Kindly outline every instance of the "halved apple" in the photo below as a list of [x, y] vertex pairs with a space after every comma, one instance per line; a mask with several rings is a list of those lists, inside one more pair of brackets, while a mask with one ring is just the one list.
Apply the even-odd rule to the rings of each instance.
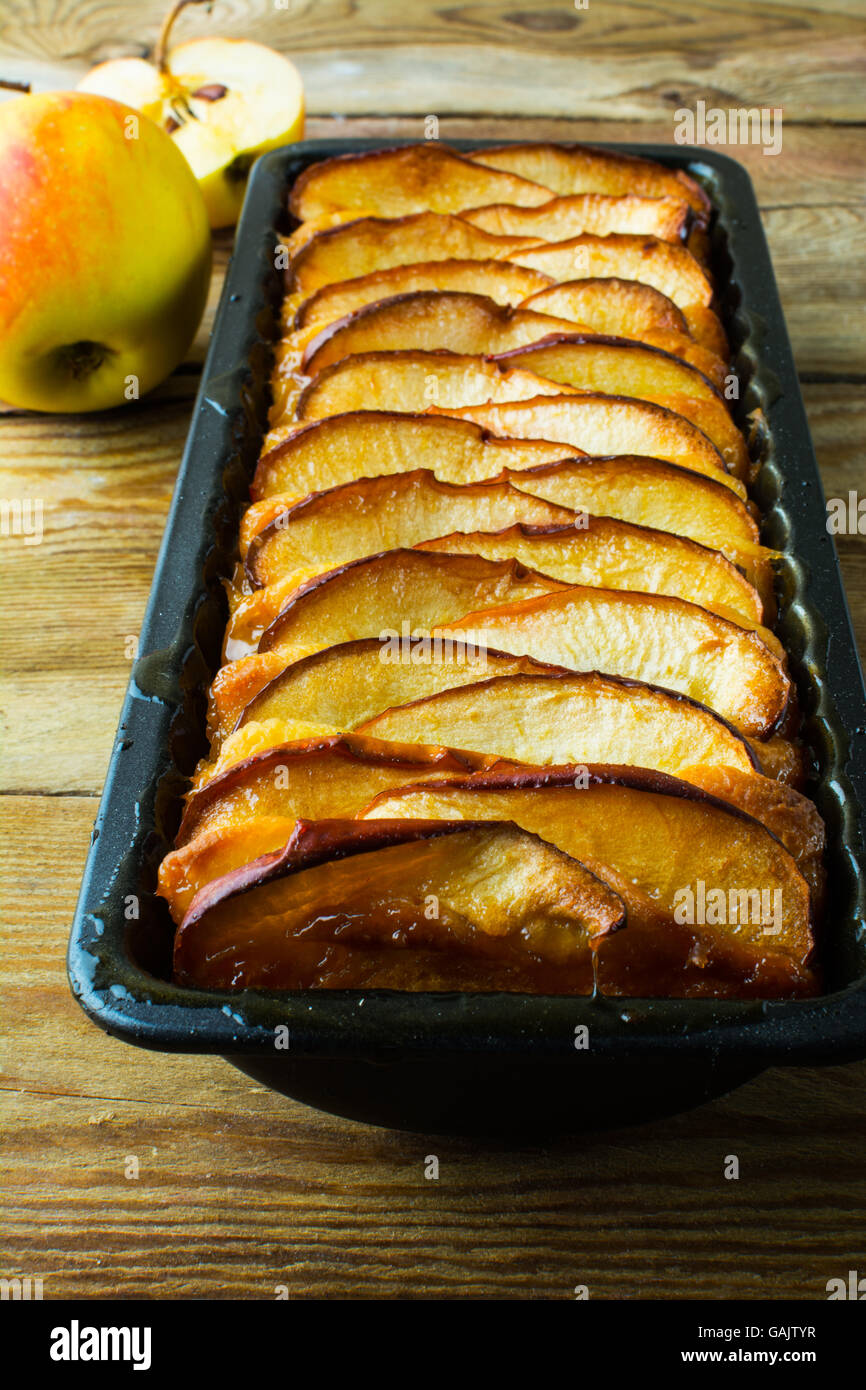
[[716, 446], [731, 471], [741, 478], [750, 476], [751, 464], [745, 442], [722, 398], [710, 381], [691, 365], [659, 348], [623, 339], [574, 333], [559, 336], [497, 355], [497, 360], [507, 367], [513, 365], [524, 367], [546, 378], [586, 391], [599, 391], [652, 401], [675, 411], [696, 425]]
[[774, 731], [785, 715], [792, 688], [778, 655], [779, 644], [770, 632], [745, 628], [682, 599], [667, 596], [575, 586], [563, 591], [467, 615], [459, 620], [437, 625], [433, 634], [526, 655], [574, 670], [594, 670], [646, 682], [685, 694], [729, 720], [743, 733], [759, 737]]
[[354, 735], [346, 735], [276, 746], [236, 764], [190, 793], [175, 846], [160, 865], [158, 891], [168, 902], [178, 921], [197, 891], [208, 882], [286, 843], [297, 820], [352, 816], [378, 792], [420, 777], [454, 776], [492, 764], [497, 760], [474, 754], [460, 755], [441, 748], [407, 747]]
[[656, 236], [666, 241], [679, 242], [684, 241], [691, 218], [690, 208], [684, 198], [660, 197], [645, 197], [632, 193], [617, 196], [599, 193], [582, 193], [556, 197], [545, 203], [533, 206], [501, 202], [463, 210], [460, 215], [475, 225], [496, 235], [533, 236], [546, 241], [560, 241], [582, 234], [607, 235], [613, 233]]
[[707, 226], [712, 207], [708, 196], [696, 181], [681, 171], [672, 170], [661, 164], [638, 157], [585, 145], [544, 142], [523, 142], [485, 148], [473, 152], [469, 158], [488, 167], [511, 173], [550, 188], [559, 195], [598, 192], [616, 196], [634, 194], [655, 198], [667, 196], [688, 201], [700, 225]]
[[438, 661], [411, 660], [413, 646], [407, 642], [409, 660], [382, 660], [383, 644], [375, 637], [335, 645], [273, 672], [267, 668], [275, 657], [269, 652], [222, 667], [211, 687], [209, 726], [215, 746], [232, 730], [273, 719], [314, 721], [328, 727], [328, 732], [348, 731], [392, 706], [399, 706], [452, 687], [473, 684], [488, 677], [524, 673], [540, 674], [558, 670], [527, 658], [453, 643], [438, 653]]
[[415, 740], [494, 754], [526, 764], [613, 763], [651, 768], [677, 775], [696, 765], [724, 768], [730, 766], [747, 775], [756, 773], [755, 759], [745, 739], [709, 709], [681, 695], [648, 685], [587, 671], [578, 673], [493, 675], [476, 683], [453, 687], [383, 711], [360, 725], [359, 731], [379, 739], [405, 743]]
[[304, 98], [300, 74], [287, 57], [257, 42], [217, 37], [195, 39], [164, 51], [170, 25], [183, 4], [175, 4], [168, 17], [151, 63], [139, 57], [112, 59], [97, 66], [77, 85], [79, 90], [109, 97], [140, 110], [169, 134], [192, 168], [202, 189], [212, 228], [234, 225], [238, 218], [251, 165], [261, 153], [301, 138], [304, 120]]
[[476, 423], [447, 416], [375, 411], [360, 411], [331, 416], [296, 427], [290, 437], [262, 455], [250, 489], [254, 503], [274, 494], [299, 497], [361, 478], [403, 473], [420, 467], [432, 469], [440, 480], [454, 483], [482, 481], [500, 476], [504, 469], [524, 470], [560, 459], [573, 452], [565, 445], [539, 440], [503, 440], [495, 437]]
[[179, 983], [206, 988], [308, 989], [312, 988], [501, 989], [586, 993], [592, 989], [593, 952], [601, 940], [624, 925], [626, 911], [618, 895], [581, 864], [537, 837], [511, 824], [326, 820], [313, 824], [301, 820], [285, 846], [203, 888], [189, 908], [175, 939], [174, 976]]
[[346, 154], [319, 161], [302, 172], [294, 182], [289, 199], [289, 210], [300, 222], [349, 209], [390, 219], [428, 210], [440, 213], [453, 213], [480, 203], [504, 202], [528, 207], [549, 202], [550, 191], [521, 177], [484, 168], [437, 140], [413, 145]]
[[514, 560], [493, 562], [474, 556], [431, 554], [415, 550], [397, 550], [349, 563], [302, 586], [261, 636], [259, 651], [280, 653], [286, 660], [296, 660], [334, 644], [363, 637], [379, 637], [383, 645], [383, 659], [402, 659], [400, 642], [418, 635], [418, 660], [438, 660], [443, 645], [430, 642], [430, 628], [473, 609], [491, 607], [566, 588], [561, 582], [533, 573]]
[[655, 458], [625, 455], [612, 457], [565, 460], [505, 471], [513, 485], [575, 511], [601, 514], [680, 535], [725, 555], [758, 590], [766, 613], [772, 618], [774, 606], [773, 551], [760, 545], [758, 528], [746, 505], [721, 481]]
[[672, 533], [611, 518], [583, 513], [575, 524], [514, 524], [496, 532], [457, 532], [416, 543], [418, 549], [451, 553], [477, 554], [493, 560], [512, 556], [533, 569], [572, 584], [679, 596], [736, 621], [763, 622], [763, 605], [756, 589], [719, 551], [711, 550]]
[[324, 328], [309, 341], [301, 360], [301, 370], [311, 378], [326, 367], [349, 355], [377, 350], [444, 349], [463, 354], [491, 355], [515, 349], [555, 334], [569, 334], [574, 326], [567, 320], [499, 304], [488, 296], [468, 292], [424, 290], [373, 302]]
[[761, 823], [699, 789], [662, 773], [633, 768], [574, 765], [569, 768], [489, 771], [443, 785], [411, 785], [379, 795], [363, 813], [362, 819], [508, 820], [520, 825], [579, 859], [613, 886], [626, 903], [627, 924], [618, 950], [615, 937], [599, 946], [597, 980], [602, 993], [643, 996], [772, 997], [815, 993], [818, 986], [810, 965], [814, 949], [808, 885], [783, 845]]
[[637, 281], [652, 286], [668, 297], [683, 311], [694, 305], [708, 308], [713, 300], [713, 288], [702, 267], [686, 247], [653, 237], [618, 234], [603, 236], [584, 234], [561, 242], [537, 244], [533, 247], [513, 248], [505, 258], [546, 274], [560, 282], [608, 276]]
[[354, 559], [384, 551], [407, 547], [454, 529], [495, 530], [516, 518], [534, 525], [570, 525], [576, 520], [572, 512], [518, 490], [506, 481], [487, 481], [457, 485], [440, 481], [430, 470], [418, 469], [411, 472], [360, 479], [292, 503], [284, 497], [272, 497], [248, 509], [241, 535], [241, 554], [246, 550], [245, 569], [250, 586], [259, 588], [276, 583], [292, 585]]
[[581, 449], [591, 456], [642, 455], [665, 461], [704, 475], [726, 486], [745, 502], [748, 494], [742, 482], [727, 472], [721, 454], [702, 431], [684, 417], [658, 404], [631, 398], [577, 393], [551, 397], [546, 391], [534, 399], [451, 408], [447, 413], [475, 421], [499, 436], [511, 438], [541, 438]]
[[[353, 355], [324, 369], [300, 394], [294, 406], [295, 420], [303, 421], [365, 408], [419, 412], [434, 406], [447, 409], [493, 401], [525, 400], [540, 395], [557, 395], [569, 389], [521, 368], [506, 369], [482, 357], [446, 352], [370, 352]], [[275, 389], [274, 422], [278, 422], [292, 402]]]

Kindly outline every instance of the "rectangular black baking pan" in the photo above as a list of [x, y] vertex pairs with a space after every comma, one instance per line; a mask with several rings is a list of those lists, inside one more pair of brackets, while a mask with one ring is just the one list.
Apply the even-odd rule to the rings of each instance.
[[[812, 792], [828, 827], [829, 902], [819, 941], [827, 991], [816, 999], [793, 1001], [632, 1000], [495, 994], [420, 994], [389, 991], [200, 992], [178, 987], [169, 980], [173, 927], [165, 903], [155, 896], [156, 870], [176, 831], [187, 779], [205, 749], [205, 690], [217, 666], [227, 611], [220, 580], [231, 571], [238, 526], [266, 424], [273, 339], [277, 334], [283, 275], [275, 266], [278, 236], [293, 226], [285, 209], [289, 187], [307, 165], [333, 155], [382, 147], [377, 139], [304, 141], [263, 156], [253, 170], [153, 581], [135, 664], [120, 721], [71, 933], [68, 962], [72, 990], [87, 1014], [110, 1033], [150, 1049], [221, 1054], [252, 1076], [301, 1100], [369, 1122], [439, 1132], [555, 1132], [637, 1121], [692, 1106], [775, 1064], [815, 1064], [849, 1060], [866, 1054], [866, 893], [863, 878], [866, 793], [866, 693], [787, 333], [751, 181], [742, 166], [721, 153], [652, 145], [606, 146], [685, 170], [705, 187], [713, 202], [712, 267], [741, 385], [738, 422], [757, 409], [764, 419], [752, 445], [762, 464], [754, 494], [764, 513], [764, 541], [785, 553], [779, 572], [780, 636], [787, 647], [804, 714], [803, 734], [817, 765]], [[574, 1046], [581, 1025], [588, 1027], [588, 1047]], [[454, 141], [469, 150], [490, 142]]]

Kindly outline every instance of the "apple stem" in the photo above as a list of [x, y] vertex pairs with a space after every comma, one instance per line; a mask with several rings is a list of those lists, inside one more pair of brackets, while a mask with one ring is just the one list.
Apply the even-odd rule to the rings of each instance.
[[32, 88], [31, 82], [26, 82], [0, 78], [0, 89], [15, 91], [30, 95]]
[[153, 59], [160, 72], [168, 71], [167, 58], [167, 49], [169, 34], [176, 19], [180, 12], [189, 5], [206, 3], [211, 4], [213, 0], [175, 0], [165, 17], [153, 53]]

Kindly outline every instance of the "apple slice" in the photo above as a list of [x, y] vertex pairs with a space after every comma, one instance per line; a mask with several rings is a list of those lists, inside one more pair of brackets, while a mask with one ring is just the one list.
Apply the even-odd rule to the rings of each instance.
[[[684, 314], [673, 303], [653, 287], [615, 278], [582, 280], [560, 287], [539, 272], [504, 261], [442, 260], [401, 266], [325, 286], [296, 307], [291, 299], [281, 321], [289, 344], [277, 346], [278, 366], [290, 346], [294, 363], [299, 350], [321, 329], [368, 304], [400, 294], [428, 290], [482, 293], [498, 302], [551, 314], [598, 333], [632, 338], [659, 346], [693, 364], [721, 389], [727, 381], [728, 347], [721, 331], [713, 337], [713, 350], [691, 336]], [[715, 316], [705, 311], [716, 325]]]
[[596, 193], [581, 193], [557, 197], [537, 206], [520, 206], [502, 202], [465, 210], [460, 214], [472, 224], [497, 235], [533, 236], [546, 241], [562, 241], [581, 234], [607, 235], [613, 233], [654, 236], [672, 242], [684, 242], [691, 216], [688, 204], [683, 198], [645, 197], [631, 193], [618, 196]]
[[[453, 529], [495, 530], [516, 518], [530, 524], [570, 526], [576, 520], [572, 512], [518, 490], [505, 481], [488, 481], [459, 485], [438, 481], [430, 470], [418, 469], [407, 473], [360, 479], [292, 503], [277, 496], [249, 509], [247, 516], [266, 523], [252, 535], [245, 559], [246, 577], [254, 589], [278, 582], [295, 584], [349, 561], [386, 550], [408, 547]], [[243, 555], [246, 536], [242, 530], [241, 549]]]
[[537, 440], [505, 440], [493, 437], [476, 423], [447, 416], [373, 411], [356, 411], [328, 417], [299, 426], [289, 438], [261, 456], [250, 490], [254, 503], [277, 493], [298, 498], [363, 477], [393, 475], [423, 467], [432, 469], [443, 482], [476, 482], [497, 477], [505, 469], [523, 470], [559, 460], [572, 451], [565, 445]]
[[[715, 418], [722, 403], [715, 383], [726, 380], [724, 365], [683, 334], [647, 334], [664, 341], [648, 345], [642, 371], [637, 371], [621, 353], [633, 339], [593, 334], [589, 328], [579, 331], [573, 321], [498, 305], [491, 297], [464, 292], [427, 290], [379, 300], [349, 314], [307, 338], [294, 334], [280, 343], [276, 348], [275, 377], [290, 375], [299, 370], [311, 376], [344, 357], [371, 350], [444, 349], [466, 354], [497, 355], [535, 346], [540, 358], [550, 361], [549, 377], [563, 382], [571, 375], [591, 378], [567, 382], [582, 389], [620, 390], [625, 394], [660, 400], [674, 392], [711, 402], [711, 408], [696, 407], [697, 415], [722, 431], [725, 444], [735, 430], [726, 409], [719, 425]], [[712, 380], [690, 358], [709, 368]], [[580, 353], [566, 351], [573, 344], [580, 344]], [[590, 345], [598, 345], [590, 362]]]
[[315, 721], [327, 727], [329, 733], [349, 731], [387, 708], [404, 704], [452, 687], [473, 684], [488, 677], [528, 672], [538, 674], [559, 670], [529, 659], [455, 643], [440, 652], [438, 661], [411, 661], [411, 644], [407, 644], [410, 660], [382, 660], [382, 643], [375, 637], [335, 645], [273, 672], [271, 652], [227, 665], [218, 672], [211, 689], [210, 726], [215, 746], [232, 730], [273, 719]]
[[[303, 421], [364, 408], [421, 412], [432, 406], [447, 409], [493, 401], [525, 400], [540, 395], [557, 395], [569, 389], [521, 368], [506, 369], [481, 357], [447, 352], [368, 352], [354, 355], [323, 370], [301, 393], [295, 405], [295, 419]], [[283, 400], [275, 399], [275, 423], [282, 415]]]
[[708, 335], [705, 324], [696, 334], [684, 314], [672, 301], [650, 286], [615, 277], [601, 278], [596, 277], [550, 285], [533, 293], [518, 305], [589, 326], [594, 332], [640, 340], [666, 349], [692, 363], [721, 390], [728, 375], [729, 347], [716, 317], [710, 310], [704, 311], [719, 330]]
[[323, 821], [300, 821], [285, 846], [203, 888], [185, 916], [175, 940], [174, 976], [178, 983], [206, 988], [307, 989], [311, 988], [502, 989], [587, 993], [592, 989], [594, 951], [601, 940], [624, 925], [625, 909], [617, 894], [577, 861], [514, 825], [487, 823]]
[[497, 360], [507, 367], [512, 365], [529, 369], [546, 378], [586, 391], [598, 391], [652, 401], [675, 411], [696, 425], [716, 445], [730, 471], [741, 478], [750, 476], [751, 464], [745, 442], [716, 388], [695, 368], [658, 348], [623, 339], [574, 333], [560, 336], [497, 355]]
[[696, 764], [713, 768], [735, 767], [745, 774], [755, 774], [755, 759], [745, 739], [711, 711], [688, 698], [652, 686], [591, 672], [552, 674], [505, 674], [440, 691], [378, 714], [361, 725], [359, 731], [374, 738], [404, 743], [415, 740], [494, 754], [523, 763], [538, 765], [602, 762], [644, 767], [679, 775]]
[[[501, 304], [515, 304], [552, 285], [550, 279], [541, 273], [500, 260], [451, 259], [401, 265], [324, 286], [305, 300], [295, 312], [283, 319], [284, 332], [297, 334], [306, 340], [322, 328], [371, 303], [403, 294], [426, 290], [465, 291], [486, 295]], [[560, 316], [575, 321], [572, 312]]]
[[[702, 765], [686, 769], [682, 774], [684, 779], [761, 821], [784, 845], [795, 860], [810, 887], [814, 911], [820, 916], [826, 889], [826, 871], [824, 863], [826, 832], [823, 821], [813, 802], [795, 788], [766, 776], [756, 777], [736, 768], [732, 763], [727, 766], [711, 766], [703, 759]], [[758, 757], [766, 753], [766, 747], [758, 745]]]
[[683, 311], [693, 305], [709, 308], [713, 299], [713, 287], [699, 263], [685, 247], [655, 238], [617, 234], [602, 237], [585, 234], [556, 243], [540, 243], [533, 247], [513, 248], [506, 258], [516, 263], [542, 272], [561, 282], [607, 276], [636, 281], [652, 286], [668, 297]]
[[301, 359], [302, 371], [312, 378], [329, 365], [349, 355], [375, 350], [444, 349], [463, 354], [491, 355], [519, 348], [555, 334], [570, 334], [573, 326], [568, 320], [502, 305], [485, 295], [463, 292], [427, 290], [380, 300], [353, 312], [318, 332], [308, 344]]
[[657, 459], [629, 455], [606, 458], [586, 458], [539, 464], [522, 470], [508, 469], [505, 474], [516, 487], [578, 512], [601, 514], [680, 535], [723, 554], [742, 571], [759, 592], [765, 610], [771, 618], [774, 606], [773, 551], [760, 545], [758, 527], [744, 503], [723, 482]]
[[763, 605], [756, 589], [720, 552], [705, 548], [671, 533], [602, 516], [583, 514], [574, 522], [558, 525], [517, 523], [495, 532], [459, 532], [415, 543], [420, 550], [475, 554], [491, 559], [514, 557], [531, 568], [570, 584], [672, 595], [690, 600], [706, 609], [748, 624], [763, 621]]
[[414, 263], [456, 259], [487, 260], [513, 260], [511, 252], [538, 244], [536, 239], [529, 237], [496, 237], [454, 215], [423, 212], [395, 219], [364, 217], [316, 233], [291, 258], [287, 274], [287, 285], [291, 302], [296, 306], [323, 286]]
[[701, 430], [677, 413], [654, 403], [625, 397], [576, 393], [550, 397], [546, 392], [533, 399], [449, 409], [458, 418], [471, 419], [499, 436], [511, 438], [541, 438], [578, 448], [593, 456], [642, 455], [665, 461], [706, 476], [726, 486], [745, 502], [748, 494], [742, 482], [725, 471], [724, 461], [716, 448]]
[[725, 554], [758, 589], [768, 610], [773, 602], [772, 552], [758, 545], [758, 528], [745, 506], [723, 482], [653, 458], [631, 456], [562, 460], [563, 453], [581, 453], [572, 446], [535, 440], [498, 439], [470, 420], [442, 415], [407, 415], [391, 412], [360, 411], [305, 424], [260, 460], [251, 491], [256, 502], [274, 494], [297, 498], [365, 476], [379, 476], [426, 466], [447, 482], [473, 482], [496, 477], [505, 464], [505, 476], [516, 487], [574, 511], [607, 515], [681, 535]]
[[712, 209], [709, 198], [697, 182], [683, 172], [672, 170], [654, 161], [584, 145], [546, 142], [523, 142], [491, 147], [473, 152], [469, 158], [488, 167], [513, 174], [549, 188], [560, 195], [595, 192], [616, 196], [635, 194], [652, 198], [669, 197], [687, 200], [700, 226], [707, 226]]
[[260, 638], [259, 651], [280, 653], [286, 661], [293, 661], [334, 644], [363, 637], [378, 636], [383, 644], [383, 660], [399, 659], [401, 638], [418, 633], [420, 646], [413, 660], [440, 660], [441, 647], [430, 644], [430, 628], [475, 608], [485, 608], [567, 588], [560, 582], [529, 571], [515, 560], [493, 562], [474, 556], [431, 554], [415, 550], [397, 550], [355, 561], [308, 582], [298, 590]]
[[[405, 549], [350, 562], [291, 591], [275, 614], [274, 599], [280, 595], [277, 587], [245, 593], [242, 587], [229, 586], [230, 613], [224, 647], [224, 661], [234, 661], [270, 647], [258, 645], [284, 608], [291, 608], [302, 624], [298, 631], [307, 632], [306, 623], [324, 604], [323, 613], [329, 613], [332, 600], [338, 602], [335, 617], [341, 632], [320, 643], [318, 631], [310, 652], [343, 640], [377, 635], [384, 630], [401, 629], [404, 616], [416, 624], [427, 620], [419, 615], [427, 611], [413, 591], [417, 582], [430, 588], [432, 621], [437, 621], [438, 603], [443, 598], [449, 618], [461, 615], [479, 583], [486, 604], [488, 589], [494, 604], [516, 584], [522, 597], [561, 589], [564, 585], [541, 575], [525, 575], [521, 565], [483, 561], [468, 564], [464, 556], [425, 556], [420, 551]], [[400, 594], [401, 584], [414, 596], [409, 615]], [[369, 611], [370, 617], [380, 614], [382, 621], [370, 628], [363, 615]], [[326, 587], [319, 592], [318, 580], [326, 581]], [[361, 571], [355, 567], [361, 564], [372, 566]], [[297, 653], [288, 658], [293, 660], [306, 653]], [[370, 595], [365, 593], [365, 585], [370, 585]]]
[[791, 693], [791, 684], [769, 642], [778, 650], [776, 638], [762, 630], [750, 630], [681, 599], [668, 596], [574, 586], [566, 590], [472, 614], [437, 626], [432, 634], [525, 655], [574, 670], [598, 670], [610, 675], [639, 680], [685, 694], [729, 720], [743, 733], [759, 737], [773, 732], [784, 716]]
[[363, 813], [362, 819], [510, 820], [579, 859], [615, 888], [626, 903], [627, 923], [619, 950], [615, 939], [599, 944], [597, 981], [601, 993], [709, 997], [779, 997], [816, 992], [817, 983], [809, 965], [814, 951], [808, 885], [787, 850], [761, 823], [699, 789], [662, 773], [627, 767], [575, 766], [568, 768], [489, 771], [445, 784], [410, 785], [379, 795]]
[[160, 865], [158, 893], [166, 899], [178, 922], [197, 891], [208, 882], [286, 843], [297, 820], [352, 816], [380, 791], [422, 777], [454, 776], [492, 764], [497, 760], [470, 753], [464, 756], [439, 748], [405, 747], [352, 734], [275, 746], [232, 766], [190, 794], [175, 845]]
[[[618, 336], [585, 333], [572, 328], [565, 332], [558, 330], [539, 341], [491, 355], [520, 363], [524, 355], [531, 356], [538, 366], [531, 369], [583, 390], [620, 394], [645, 399], [662, 399], [677, 393], [721, 407], [730, 424], [730, 417], [717, 390], [701, 372], [679, 358], [656, 347]], [[546, 370], [539, 372], [542, 363]]]
[[765, 746], [755, 747], [705, 707], [658, 688], [592, 673], [566, 674], [553, 669], [546, 672], [497, 674], [476, 684], [449, 688], [384, 711], [359, 726], [359, 732], [386, 740], [435, 742], [536, 766], [604, 762], [643, 767], [671, 773], [748, 813], [770, 829], [792, 855], [818, 901], [824, 892], [824, 824], [812, 802], [792, 788], [759, 774], [756, 762]]
[[296, 179], [289, 198], [289, 212], [301, 222], [348, 209], [382, 217], [395, 218], [426, 210], [448, 214], [483, 203], [504, 202], [528, 207], [549, 202], [550, 191], [519, 176], [484, 168], [437, 140], [420, 144], [340, 155], [313, 164]]

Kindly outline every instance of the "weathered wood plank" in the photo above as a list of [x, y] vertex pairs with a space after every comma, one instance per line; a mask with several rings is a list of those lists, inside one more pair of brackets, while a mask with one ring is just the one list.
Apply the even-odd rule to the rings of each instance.
[[[5, 917], [0, 974], [9, 1040], [1, 1100], [7, 1141], [3, 1273], [42, 1274], [46, 1297], [274, 1297], [280, 1283], [295, 1297], [572, 1297], [574, 1284], [587, 1283], [592, 1298], [691, 1297], [823, 1297], [827, 1279], [845, 1272], [862, 1242], [864, 1176], [860, 1157], [866, 1126], [861, 1100], [866, 1064], [826, 1071], [778, 1069], [699, 1111], [642, 1128], [514, 1152], [466, 1141], [403, 1135], [340, 1121], [260, 1089], [220, 1059], [148, 1054], [110, 1038], [88, 1022], [68, 993], [64, 968], [65, 941], [96, 804], [92, 798], [0, 797], [0, 859]], [[424, 1178], [424, 1159], [431, 1152], [441, 1159], [438, 1183]], [[725, 1155], [740, 1158], [740, 1180], [723, 1179]], [[139, 1178], [124, 1176], [129, 1156], [139, 1159]]]
[[[403, 114], [471, 112], [487, 115], [525, 114], [651, 120], [702, 98], [710, 105], [783, 107], [788, 123], [827, 119], [849, 122], [863, 118], [862, 58], [864, 31], [862, 12], [852, 3], [754, 4], [741, 0], [719, 7], [714, 0], [696, 0], [686, 8], [672, 0], [649, 7], [631, 0], [605, 0], [581, 10], [568, 3], [528, 0], [510, 7], [488, 4], [441, 6], [434, 0], [358, 0], [348, 12], [340, 0], [287, 0], [278, 9], [271, 0], [252, 0], [242, 7], [223, 5], [217, 14], [187, 13], [176, 26], [178, 40], [215, 31], [268, 43], [294, 58], [303, 76], [310, 112], [360, 115], [384, 111]], [[124, 53], [146, 54], [154, 43], [164, 9], [163, 0], [115, 0], [110, 6], [84, 0], [61, 17], [35, 0], [9, 0], [0, 32], [5, 76], [33, 79], [43, 86], [70, 86], [95, 62]]]

